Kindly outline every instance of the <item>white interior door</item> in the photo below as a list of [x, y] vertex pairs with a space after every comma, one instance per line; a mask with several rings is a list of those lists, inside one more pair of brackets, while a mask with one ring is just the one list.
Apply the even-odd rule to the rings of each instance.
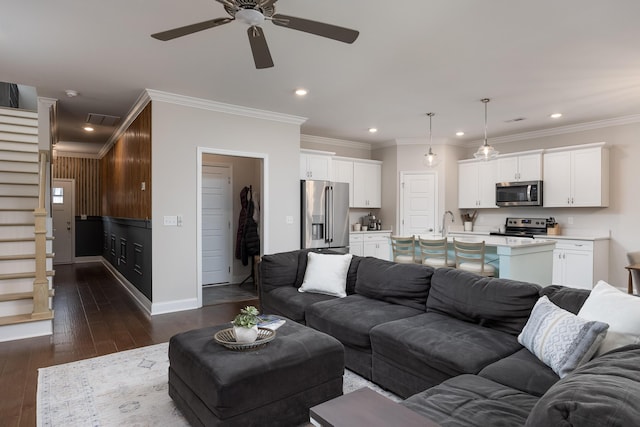
[[231, 276], [232, 247], [231, 234], [231, 214], [232, 210], [231, 191], [231, 172], [229, 166], [202, 165], [202, 281], [203, 285], [229, 283]]
[[69, 264], [74, 262], [74, 237], [75, 233], [74, 206], [74, 189], [75, 185], [74, 180], [67, 180], [62, 179], [53, 181], [52, 196], [52, 205], [53, 239], [54, 264]]
[[400, 216], [400, 235], [405, 236], [430, 234], [436, 232], [437, 188], [437, 179], [435, 173], [415, 173], [401, 172], [400, 206], [401, 208]]

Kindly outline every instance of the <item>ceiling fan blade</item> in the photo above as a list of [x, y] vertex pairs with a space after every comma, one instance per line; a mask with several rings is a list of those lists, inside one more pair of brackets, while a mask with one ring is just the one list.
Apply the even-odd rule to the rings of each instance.
[[233, 18], [218, 18], [206, 21], [185, 26], [150, 35], [157, 40], [166, 41], [191, 34], [228, 23], [234, 20]]
[[332, 39], [346, 43], [353, 43], [359, 35], [359, 31], [333, 25], [305, 19], [281, 14], [275, 14], [272, 18], [273, 23], [276, 25], [293, 29]]
[[253, 55], [256, 68], [261, 69], [273, 67], [274, 65], [262, 28], [258, 26], [253, 26], [247, 29], [251, 48]]

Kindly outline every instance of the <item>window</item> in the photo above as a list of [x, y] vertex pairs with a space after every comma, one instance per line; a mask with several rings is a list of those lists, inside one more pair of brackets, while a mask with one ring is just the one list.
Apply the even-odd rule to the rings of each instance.
[[64, 202], [64, 189], [59, 187], [56, 187], [52, 188], [52, 203], [55, 204], [63, 204]]

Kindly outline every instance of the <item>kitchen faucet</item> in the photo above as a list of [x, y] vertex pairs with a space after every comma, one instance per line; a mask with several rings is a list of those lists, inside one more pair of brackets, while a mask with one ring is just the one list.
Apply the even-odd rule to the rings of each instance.
[[450, 211], [445, 211], [442, 218], [442, 226], [441, 233], [442, 237], [446, 237], [447, 233], [447, 230], [445, 226], [445, 221], [447, 214], [451, 215], [451, 222], [454, 223], [455, 221], [453, 213]]

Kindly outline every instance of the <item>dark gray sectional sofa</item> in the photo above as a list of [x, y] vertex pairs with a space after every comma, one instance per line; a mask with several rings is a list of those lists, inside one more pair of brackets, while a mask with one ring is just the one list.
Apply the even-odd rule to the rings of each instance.
[[345, 367], [406, 399], [402, 404], [444, 426], [627, 426], [640, 424], [640, 345], [624, 347], [590, 361], [562, 379], [516, 340], [539, 297], [545, 295], [555, 304], [575, 314], [589, 295], [588, 291], [556, 286], [542, 287], [534, 284], [479, 276], [449, 268], [435, 269], [421, 265], [398, 264], [374, 258], [353, 257], [347, 277], [347, 297], [341, 298], [319, 294], [297, 292], [303, 281], [307, 263], [307, 249], [264, 256], [260, 264], [260, 309], [265, 313], [282, 315], [337, 338], [345, 346]]

